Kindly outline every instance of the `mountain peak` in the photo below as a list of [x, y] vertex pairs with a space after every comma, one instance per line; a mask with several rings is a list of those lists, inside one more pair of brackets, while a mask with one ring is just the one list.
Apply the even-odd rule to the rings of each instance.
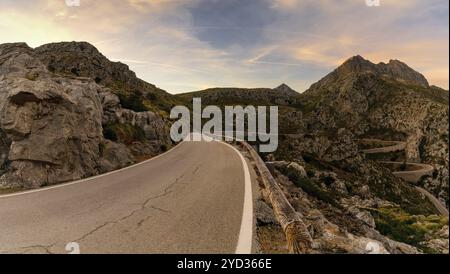
[[81, 41], [73, 41], [71, 42], [64, 42], [48, 43], [37, 48], [35, 49], [39, 51], [50, 50], [64, 51], [79, 52], [84, 52], [91, 53], [100, 54], [100, 53], [97, 48], [93, 45], [87, 42]]
[[344, 63], [344, 64], [347, 63], [359, 63], [368, 62], [365, 58], [360, 55], [357, 55], [353, 56], [347, 59]]
[[320, 83], [327, 84], [345, 79], [350, 75], [370, 73], [386, 79], [394, 80], [406, 84], [417, 85], [425, 87], [429, 86], [428, 82], [424, 76], [407, 65], [403, 62], [393, 59], [386, 63], [375, 64], [359, 55], [357, 55], [348, 59], [340, 66], [335, 70], [317, 83], [322, 86]]
[[291, 94], [296, 94], [298, 93], [286, 84], [284, 83], [279, 86], [273, 89], [282, 93]]
[[397, 81], [409, 84], [413, 84], [422, 86], [429, 87], [429, 83], [424, 76], [410, 67], [405, 63], [401, 61], [397, 60], [390, 60], [388, 64], [379, 63], [377, 66], [380, 74], [386, 77], [391, 78]]

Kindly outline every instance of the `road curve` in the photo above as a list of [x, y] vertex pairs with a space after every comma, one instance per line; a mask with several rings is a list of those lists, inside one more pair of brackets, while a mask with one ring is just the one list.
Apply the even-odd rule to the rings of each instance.
[[388, 141], [377, 139], [361, 139], [358, 141], [362, 144], [366, 144], [375, 143], [382, 144], [385, 146], [376, 148], [366, 149], [361, 150], [363, 153], [368, 154], [389, 153], [393, 152], [402, 151], [406, 149], [406, 142], [398, 141]]
[[[378, 161], [380, 164], [403, 165], [412, 166], [416, 168], [416, 170], [404, 171], [393, 171], [392, 174], [397, 177], [402, 179], [407, 182], [411, 183], [416, 184], [421, 180], [423, 176], [428, 175], [432, 175], [435, 170], [433, 166], [427, 164], [406, 162]], [[366, 154], [381, 153], [387, 153], [399, 151], [406, 149], [406, 143], [399, 141], [385, 141], [377, 139], [360, 139], [359, 141], [362, 143], [368, 143], [375, 142], [385, 144], [387, 145], [384, 147], [369, 149], [362, 150], [362, 152]], [[429, 192], [423, 188], [415, 186], [415, 189], [429, 199], [429, 200], [435, 207], [438, 212], [443, 216], [449, 216], [449, 213], [447, 209], [444, 204]]]
[[392, 172], [395, 176], [400, 178], [410, 183], [419, 183], [422, 178], [422, 177], [427, 175], [431, 176], [435, 170], [433, 166], [426, 164], [419, 163], [405, 162], [382, 161], [377, 161], [382, 164], [392, 165], [396, 165], [400, 166], [404, 165], [412, 167], [416, 168], [414, 169], [416, 170], [402, 171], [394, 171]]
[[250, 230], [241, 228], [244, 219], [252, 219], [251, 212], [243, 212], [244, 204], [244, 196], [248, 197], [248, 174], [245, 170], [246, 164], [233, 148], [220, 142], [183, 142], [169, 152], [157, 158], [126, 169], [90, 179], [40, 191], [0, 196], [0, 253], [67, 253], [66, 248], [68, 243], [75, 242], [79, 244], [81, 253], [139, 253], [220, 253], [251, 252], [251, 235], [240, 236], [240, 232]]

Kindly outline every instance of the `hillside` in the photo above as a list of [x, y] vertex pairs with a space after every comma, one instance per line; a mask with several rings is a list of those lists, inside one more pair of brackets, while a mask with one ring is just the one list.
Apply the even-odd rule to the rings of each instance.
[[163, 90], [136, 77], [135, 73], [129, 69], [129, 67], [123, 63], [110, 61], [93, 46], [86, 42], [62, 42], [43, 45], [35, 49], [37, 56], [47, 67], [50, 72], [66, 75], [70, 75], [78, 77], [87, 77], [94, 80], [98, 84], [110, 88], [114, 94], [118, 95], [121, 101], [122, 106], [134, 110], [138, 112], [150, 110], [155, 112], [159, 112], [163, 115], [167, 115], [172, 107], [180, 103], [175, 97]]
[[202, 103], [208, 105], [246, 104], [259, 105], [269, 105], [292, 106], [298, 104], [299, 93], [293, 90], [285, 84], [283, 84], [278, 87], [273, 89], [265, 88], [245, 89], [247, 88], [212, 88], [200, 91], [193, 92], [175, 95], [187, 104], [192, 101], [192, 98], [202, 98]]
[[[393, 253], [414, 252], [412, 248], [390, 241], [395, 240], [417, 247], [421, 252], [448, 252], [448, 238], [440, 232], [448, 230], [448, 219], [435, 217], [436, 210], [427, 198], [421, 194], [411, 185], [395, 177], [389, 169], [365, 157], [361, 152], [358, 140], [366, 138], [406, 142], [405, 156], [398, 155], [407, 161], [429, 163], [436, 169], [433, 175], [424, 178], [419, 184], [432, 193], [448, 206], [448, 110], [449, 92], [429, 85], [425, 77], [402, 62], [395, 60], [386, 63], [374, 64], [360, 56], [354, 56], [301, 94], [293, 92], [284, 85], [277, 89], [217, 88], [179, 95], [186, 103], [194, 97], [202, 97], [202, 103], [222, 106], [235, 104], [278, 105], [280, 110], [280, 144], [276, 153], [261, 155], [272, 165], [272, 172], [283, 187], [289, 200], [298, 212], [306, 218], [320, 219], [323, 225], [312, 222], [314, 236], [321, 240], [321, 231], [329, 229], [327, 223], [358, 236], [379, 240]], [[273, 235], [274, 226], [261, 218], [260, 235]], [[346, 252], [327, 248], [321, 247], [318, 252]], [[336, 244], [332, 239], [330, 245]], [[424, 219], [419, 216], [429, 216]]]

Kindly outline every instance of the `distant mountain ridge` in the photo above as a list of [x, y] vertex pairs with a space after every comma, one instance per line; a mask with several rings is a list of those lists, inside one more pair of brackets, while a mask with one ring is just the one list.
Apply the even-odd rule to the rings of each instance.
[[423, 75], [411, 68], [403, 62], [396, 60], [391, 60], [387, 63], [383, 63], [375, 64], [365, 59], [362, 56], [358, 55], [350, 58], [332, 72], [313, 85], [310, 89], [317, 89], [323, 86], [329, 85], [331, 83], [337, 81], [341, 81], [356, 74], [365, 74], [369, 73], [381, 78], [397, 81], [405, 84], [416, 85], [424, 87], [429, 87], [428, 81], [426, 79]]
[[188, 103], [195, 97], [201, 98], [205, 104], [242, 104], [281, 105], [283, 106], [294, 105], [298, 103], [298, 99], [300, 94], [295, 91], [285, 84], [283, 84], [273, 89], [267, 88], [256, 88], [252, 89], [244, 88], [212, 88], [200, 91], [191, 92], [177, 95], [176, 96]]

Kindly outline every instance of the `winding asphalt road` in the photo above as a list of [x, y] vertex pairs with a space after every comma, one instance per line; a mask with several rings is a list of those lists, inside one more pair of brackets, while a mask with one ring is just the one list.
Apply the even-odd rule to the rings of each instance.
[[[423, 176], [428, 175], [432, 175], [434, 171], [434, 167], [427, 164], [406, 162], [378, 161], [379, 163], [384, 164], [395, 164], [400, 166], [405, 164], [416, 168], [416, 170], [404, 171], [397, 171], [392, 172], [393, 175], [404, 180], [405, 181], [413, 184], [417, 184]], [[386, 144], [387, 146], [376, 148], [361, 150], [362, 152], [366, 154], [387, 153], [405, 150], [406, 146], [406, 142], [398, 141], [387, 141], [376, 139], [360, 139], [360, 142], [370, 143], [375, 142], [382, 144]], [[449, 212], [444, 204], [438, 199], [425, 189], [417, 186], [415, 186], [416, 190], [428, 198], [430, 202], [434, 205], [438, 212], [443, 216], [449, 216]]]
[[74, 241], [82, 253], [251, 253], [253, 220], [252, 211], [251, 180], [246, 162], [236, 149], [225, 143], [215, 142], [183, 142], [169, 152], [158, 157], [134, 166], [108, 174], [68, 184], [35, 191], [0, 196], [0, 253], [68, 253], [66, 245]]

